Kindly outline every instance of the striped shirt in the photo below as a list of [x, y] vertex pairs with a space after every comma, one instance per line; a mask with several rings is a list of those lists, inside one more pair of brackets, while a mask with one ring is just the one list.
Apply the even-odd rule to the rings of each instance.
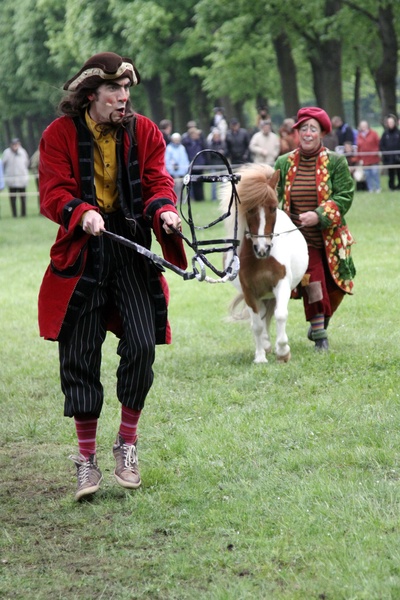
[[[308, 157], [306, 157], [301, 154], [297, 172], [291, 188], [291, 214], [298, 215], [304, 212], [313, 211], [318, 207], [318, 200], [315, 175], [316, 171], [316, 163], [318, 154]], [[323, 240], [321, 231], [318, 225], [314, 226], [303, 227], [301, 230], [306, 240], [308, 245], [317, 248], [323, 248]]]

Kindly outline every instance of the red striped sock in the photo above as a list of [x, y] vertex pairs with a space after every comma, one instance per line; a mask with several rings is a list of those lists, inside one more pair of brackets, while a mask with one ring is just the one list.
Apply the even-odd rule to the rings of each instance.
[[80, 417], [74, 417], [76, 430], [78, 439], [78, 443], [79, 451], [85, 458], [89, 458], [89, 456], [96, 453], [96, 438], [98, 419], [91, 417], [86, 418]]
[[136, 443], [137, 439], [137, 434], [138, 422], [142, 411], [133, 410], [122, 405], [121, 410], [121, 422], [119, 431], [119, 435], [123, 438], [124, 442], [129, 445]]

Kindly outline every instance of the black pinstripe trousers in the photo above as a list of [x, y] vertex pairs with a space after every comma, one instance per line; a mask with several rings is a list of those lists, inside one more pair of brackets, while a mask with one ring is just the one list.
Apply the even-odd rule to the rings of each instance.
[[[111, 240], [105, 236], [101, 236], [99, 249], [95, 252], [89, 249], [89, 263], [98, 265], [99, 281], [92, 294], [85, 302], [71, 337], [66, 341], [59, 342], [61, 388], [65, 397], [64, 416], [89, 415], [99, 418], [104, 400], [103, 388], [100, 378], [102, 345], [106, 336], [105, 308], [112, 302], [116, 307], [122, 319], [123, 334], [119, 341], [117, 350], [120, 360], [117, 372], [117, 385], [116, 390], [118, 399], [124, 406], [136, 410], [141, 410], [153, 381], [153, 364], [155, 356], [155, 309], [153, 299], [149, 291], [147, 279], [142, 257], [133, 250]], [[131, 238], [131, 232], [121, 212], [105, 217], [107, 229], [122, 236]]]

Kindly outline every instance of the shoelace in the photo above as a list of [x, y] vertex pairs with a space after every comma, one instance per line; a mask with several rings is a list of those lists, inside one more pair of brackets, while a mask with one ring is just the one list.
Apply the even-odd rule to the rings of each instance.
[[78, 456], [72, 456], [68, 457], [78, 466], [77, 472], [79, 484], [81, 485], [89, 480], [89, 472], [92, 465], [89, 460], [85, 460]]
[[133, 470], [134, 467], [137, 462], [136, 452], [136, 448], [134, 444], [130, 445], [125, 444], [123, 445], [124, 457], [125, 467], [128, 469]]
[[90, 463], [91, 462], [87, 461], [81, 465], [78, 470], [78, 476], [80, 484], [86, 483], [89, 479]]

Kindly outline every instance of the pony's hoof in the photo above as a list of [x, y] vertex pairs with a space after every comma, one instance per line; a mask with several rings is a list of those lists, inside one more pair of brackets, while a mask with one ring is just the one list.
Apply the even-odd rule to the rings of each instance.
[[264, 364], [268, 363], [266, 356], [256, 356], [254, 359], [254, 364]]
[[279, 362], [288, 363], [291, 358], [291, 353], [289, 352], [285, 355], [281, 356], [277, 356], [278, 363]]

